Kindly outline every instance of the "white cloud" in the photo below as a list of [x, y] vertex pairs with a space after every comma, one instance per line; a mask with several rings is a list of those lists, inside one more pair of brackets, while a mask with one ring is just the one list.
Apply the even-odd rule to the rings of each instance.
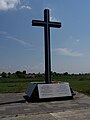
[[53, 50], [59, 53], [59, 54], [67, 56], [78, 57], [83, 56], [83, 54], [78, 52], [73, 51], [72, 49], [62, 48], [58, 48]]
[[0, 31], [0, 35], [4, 35], [8, 33], [4, 31]]
[[17, 42], [21, 44], [21, 45], [28, 46], [32, 46], [30, 44], [24, 41], [17, 38], [11, 36], [7, 36], [7, 38]]
[[31, 10], [32, 9], [27, 3], [26, 5], [27, 1], [24, 1], [24, 2], [21, 0], [0, 0], [0, 10], [7, 10], [16, 8], [21, 9], [26, 9]]
[[[3, 35], [5, 38], [10, 40], [15, 41], [24, 46], [33, 47], [33, 45], [26, 42], [22, 40], [17, 38], [10, 35], [7, 35], [9, 34], [5, 31], [0, 31], [0, 35]], [[29, 48], [25, 50], [29, 50], [28, 49], [30, 50], [34, 50], [31, 48]]]
[[22, 9], [26, 9], [30, 10], [33, 9], [29, 6], [23, 5], [19, 8]]
[[81, 39], [77, 39], [76, 42], [79, 42], [80, 40]]
[[54, 17], [50, 17], [50, 21], [57, 22], [61, 22], [58, 20]]
[[38, 71], [40, 70], [41, 71], [45, 70], [44, 69], [44, 65], [45, 64], [41, 63], [37, 65], [36, 65], [31, 68], [31, 70]]
[[77, 39], [71, 35], [68, 39], [68, 40], [72, 40], [73, 43], [73, 41], [76, 42], [80, 42], [80, 39], [78, 37]]
[[6, 10], [14, 8], [16, 8], [17, 5], [20, 4], [20, 0], [0, 0], [0, 10]]

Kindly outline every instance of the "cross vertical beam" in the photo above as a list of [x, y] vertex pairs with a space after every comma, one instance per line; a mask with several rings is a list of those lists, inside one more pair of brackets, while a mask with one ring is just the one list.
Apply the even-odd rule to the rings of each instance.
[[48, 22], [49, 24], [49, 10], [45, 10], [44, 13], [44, 20], [46, 23], [45, 28], [44, 26], [44, 30], [45, 44], [45, 79], [46, 83], [51, 83], [51, 57], [50, 52], [51, 54], [50, 49], [50, 28]]
[[44, 27], [44, 31], [45, 45], [45, 81], [47, 84], [51, 83], [51, 62], [50, 47], [50, 27], [60, 28], [61, 27], [61, 23], [59, 22], [50, 22], [49, 17], [49, 11], [50, 10], [46, 9], [44, 11], [44, 21], [38, 20], [32, 20], [32, 26], [43, 26]]

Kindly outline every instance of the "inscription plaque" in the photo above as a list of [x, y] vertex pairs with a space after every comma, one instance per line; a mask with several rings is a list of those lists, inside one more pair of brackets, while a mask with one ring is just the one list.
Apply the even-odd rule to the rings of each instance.
[[38, 84], [38, 86], [39, 98], [52, 98], [59, 97], [72, 96], [70, 89], [69, 83], [62, 83], [56, 84], [58, 83], [54, 84]]

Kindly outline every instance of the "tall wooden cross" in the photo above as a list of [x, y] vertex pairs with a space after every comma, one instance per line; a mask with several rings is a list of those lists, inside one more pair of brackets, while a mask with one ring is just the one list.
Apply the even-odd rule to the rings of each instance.
[[50, 19], [49, 15], [49, 11], [50, 10], [46, 9], [44, 11], [44, 21], [38, 20], [32, 20], [32, 26], [40, 26], [44, 27], [44, 31], [45, 45], [45, 81], [47, 84], [51, 83], [51, 63], [50, 48], [50, 27], [60, 28], [61, 27], [61, 23], [59, 22], [51, 22]]

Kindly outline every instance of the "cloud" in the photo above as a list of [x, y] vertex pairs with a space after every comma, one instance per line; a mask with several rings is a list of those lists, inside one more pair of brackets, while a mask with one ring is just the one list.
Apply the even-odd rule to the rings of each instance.
[[79, 42], [80, 40], [81, 39], [77, 39], [76, 42]]
[[32, 68], [30, 69], [35, 71], [42, 70], [40, 71], [44, 70], [44, 63], [39, 63], [39, 64], [32, 67]]
[[[9, 39], [15, 41], [24, 46], [33, 47], [33, 45], [26, 42], [22, 40], [17, 38], [7, 34], [9, 33], [5, 31], [0, 31], [0, 35], [2, 35], [7, 39]], [[25, 50], [29, 50], [28, 49], [30, 50], [34, 50], [31, 48], [29, 48]]]
[[83, 56], [83, 54], [78, 52], [73, 51], [72, 49], [64, 48], [57, 48], [53, 50], [59, 53], [59, 54], [67, 56], [78, 57]]
[[15, 8], [20, 9], [26, 9], [31, 10], [32, 8], [27, 4], [30, 4], [26, 2], [28, 1], [18, 0], [0, 0], [0, 10], [5, 10], [3, 11], [11, 9], [17, 9]]
[[0, 35], [6, 35], [7, 33], [8, 32], [2, 31], [0, 31]]
[[30, 10], [33, 9], [29, 6], [23, 5], [19, 8], [22, 9], [26, 9]]
[[7, 38], [17, 42], [24, 46], [32, 46], [30, 44], [24, 41], [17, 38], [11, 36], [7, 36]]
[[71, 40], [75, 42], [80, 42], [80, 39], [78, 37], [77, 39], [75, 38], [71, 35], [68, 39], [69, 40]]
[[58, 20], [54, 17], [50, 17], [50, 21], [57, 22], [61, 22]]
[[20, 0], [0, 0], [0, 10], [6, 10], [16, 8], [17, 5], [20, 4]]

